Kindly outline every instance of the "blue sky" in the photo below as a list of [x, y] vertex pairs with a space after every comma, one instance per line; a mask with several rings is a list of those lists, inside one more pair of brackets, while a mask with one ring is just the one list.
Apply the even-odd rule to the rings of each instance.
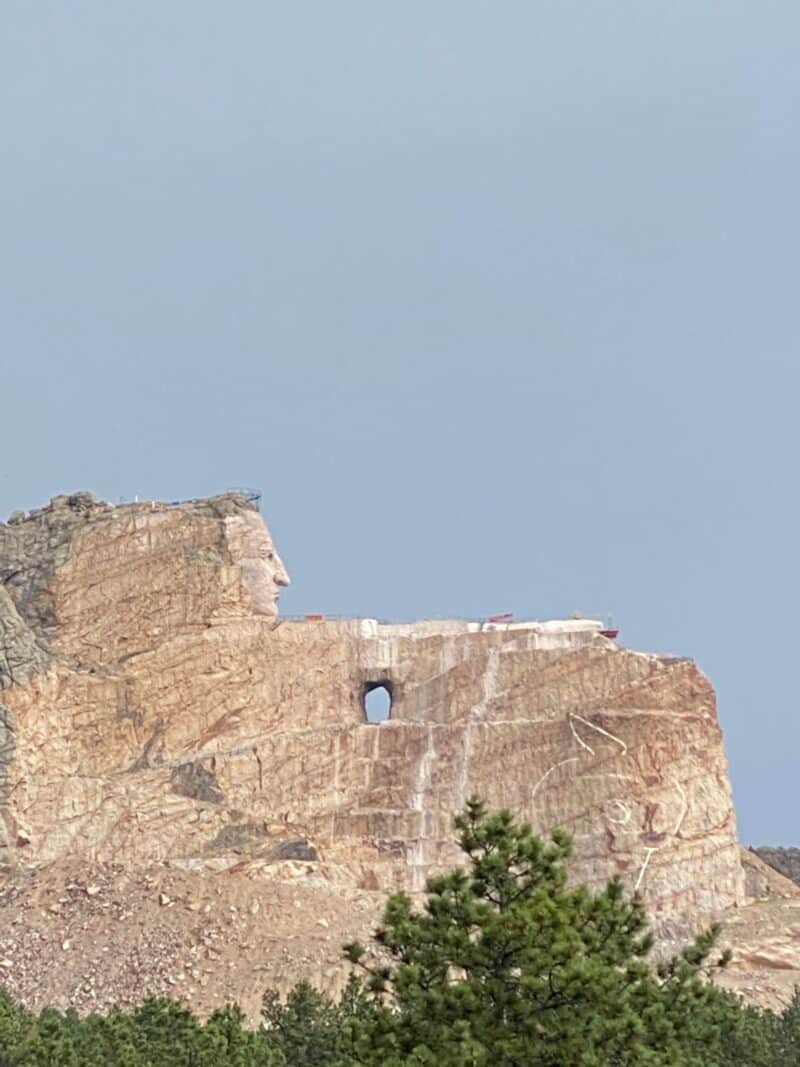
[[718, 687], [743, 841], [796, 844], [798, 715], [796, 678], [798, 305], [797, 298], [800, 7], [792, 2], [544, 3], [264, 4], [6, 1], [0, 37], [3, 239], [0, 248], [0, 515], [41, 503], [58, 491], [88, 488], [109, 499], [190, 497], [244, 484], [263, 489], [265, 513], [293, 579], [282, 609], [396, 617], [613, 613], [630, 647], [693, 655]]

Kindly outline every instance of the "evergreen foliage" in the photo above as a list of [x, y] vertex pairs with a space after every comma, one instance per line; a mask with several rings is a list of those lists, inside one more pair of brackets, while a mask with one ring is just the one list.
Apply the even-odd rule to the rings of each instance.
[[368, 999], [359, 980], [352, 975], [338, 1004], [303, 981], [297, 984], [283, 1004], [274, 990], [265, 993], [262, 1004], [262, 1017], [270, 1044], [281, 1052], [287, 1064], [305, 1067], [327, 1067], [334, 1064], [353, 1064], [356, 1036], [382, 1008]]
[[37, 1016], [13, 1004], [6, 992], [0, 992], [0, 1067], [163, 1067], [286, 1067], [287, 1062], [279, 1050], [268, 1041], [265, 1034], [248, 1030], [239, 1009], [231, 1005], [215, 1013], [203, 1025], [185, 1006], [166, 998], [149, 998], [131, 1013], [112, 1011], [107, 1016], [93, 1015], [80, 1019], [73, 1011], [63, 1014], [47, 1008]]

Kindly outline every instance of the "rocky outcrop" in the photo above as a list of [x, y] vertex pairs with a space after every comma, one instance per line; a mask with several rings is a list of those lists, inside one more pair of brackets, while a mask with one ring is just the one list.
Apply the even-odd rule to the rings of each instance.
[[[598, 885], [614, 874], [644, 894], [664, 936], [689, 932], [709, 916], [746, 902], [727, 767], [712, 686], [691, 660], [622, 650], [591, 621], [480, 624], [455, 621], [392, 625], [366, 620], [279, 620], [275, 605], [288, 576], [257, 510], [236, 493], [176, 506], [154, 502], [110, 506], [78, 493], [0, 528], [0, 699], [4, 709], [2, 809], [10, 879], [77, 860], [130, 872], [167, 868], [185, 878], [248, 879], [267, 893], [306, 870], [315, 892], [350, 894], [371, 917], [386, 892], [402, 887], [419, 892], [429, 875], [455, 862], [451, 817], [476, 792], [492, 807], [508, 807], [542, 831], [565, 826], [575, 838], [574, 877]], [[392, 694], [391, 718], [380, 725], [365, 721], [364, 693], [380, 684]], [[285, 978], [316, 972], [310, 956], [285, 967]]]
[[800, 952], [798, 948], [798, 934], [800, 930], [800, 888], [758, 857], [752, 850], [742, 848], [742, 860], [745, 873], [746, 904], [723, 913], [723, 937], [721, 947], [730, 948], [732, 955], [731, 965], [719, 976], [720, 983], [754, 1002], [773, 1009], [780, 1009], [787, 1004], [800, 984]]
[[785, 847], [764, 846], [752, 848], [751, 852], [766, 864], [786, 877], [796, 884], [800, 885], [800, 849], [795, 847]]

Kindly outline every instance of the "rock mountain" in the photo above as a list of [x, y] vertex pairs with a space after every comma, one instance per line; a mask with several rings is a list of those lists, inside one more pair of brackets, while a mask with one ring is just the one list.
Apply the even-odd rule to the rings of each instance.
[[[492, 807], [508, 807], [543, 831], [562, 825], [575, 838], [574, 876], [597, 886], [616, 873], [646, 898], [664, 946], [676, 942], [713, 916], [724, 916], [738, 955], [727, 981], [765, 1002], [782, 998], [798, 976], [792, 923], [800, 923], [800, 892], [752, 856], [743, 864], [713, 687], [691, 660], [623, 650], [591, 620], [479, 624], [454, 620], [395, 625], [369, 620], [280, 620], [276, 599], [289, 578], [256, 507], [237, 493], [183, 503], [106, 504], [80, 492], [0, 524], [0, 857], [5, 879], [0, 904], [0, 979], [32, 1004], [50, 1000], [84, 1010], [167, 990], [206, 1010], [233, 996], [254, 1012], [263, 988], [306, 977], [333, 988], [343, 981], [340, 942], [368, 934], [388, 891], [423, 891], [427, 876], [455, 862], [451, 816], [475, 792]], [[378, 686], [391, 695], [391, 716], [383, 723], [367, 722], [364, 698]]]

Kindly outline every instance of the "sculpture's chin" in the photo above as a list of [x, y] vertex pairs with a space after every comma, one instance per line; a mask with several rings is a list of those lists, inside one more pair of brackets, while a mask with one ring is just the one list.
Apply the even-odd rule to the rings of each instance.
[[272, 605], [267, 607], [253, 608], [253, 615], [263, 618], [278, 618], [278, 612], [277, 605]]
[[278, 597], [268, 599], [253, 605], [254, 613], [261, 616], [274, 617], [278, 616]]

